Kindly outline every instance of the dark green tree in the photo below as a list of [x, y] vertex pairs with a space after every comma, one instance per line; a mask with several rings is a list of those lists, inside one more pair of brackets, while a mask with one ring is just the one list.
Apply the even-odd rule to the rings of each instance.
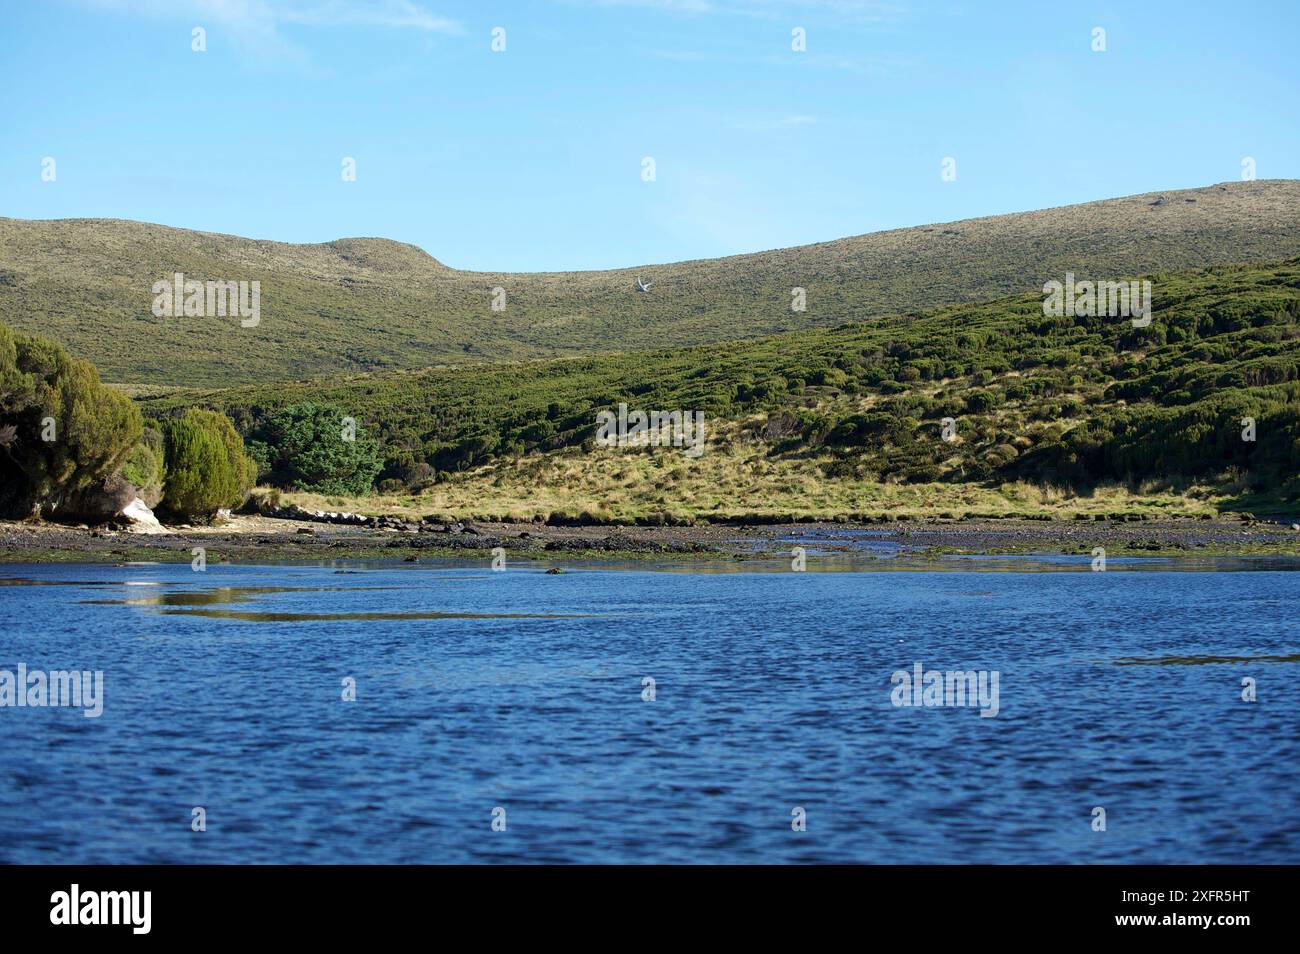
[[256, 477], [256, 464], [244, 451], [243, 442], [228, 417], [218, 412], [195, 408], [187, 411], [179, 418], [167, 422], [164, 429], [166, 471], [162, 507], [172, 514], [189, 517], [212, 516], [218, 509], [236, 507], [244, 500]]
[[127, 397], [101, 384], [97, 370], [89, 362], [71, 357], [61, 345], [47, 339], [16, 333], [0, 324], [0, 506], [11, 511], [41, 510], [52, 513], [95, 481], [114, 474], [142, 435], [141, 413]]
[[265, 446], [269, 482], [276, 486], [325, 494], [358, 495], [370, 493], [375, 478], [384, 465], [379, 442], [334, 405], [303, 402], [285, 408], [274, 415], [250, 436]]
[[154, 427], [146, 426], [141, 440], [130, 449], [122, 466], [122, 476], [134, 486], [147, 506], [156, 506], [162, 497], [162, 486], [165, 472], [164, 445], [162, 433]]

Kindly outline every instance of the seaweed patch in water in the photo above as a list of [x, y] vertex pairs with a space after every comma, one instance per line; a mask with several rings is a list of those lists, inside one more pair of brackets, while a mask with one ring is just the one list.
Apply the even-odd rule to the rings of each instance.
[[1205, 655], [1201, 656], [1173, 656], [1144, 658], [1138, 657], [1118, 659], [1114, 661], [1116, 665], [1192, 665], [1250, 663], [1275, 663], [1300, 662], [1300, 654], [1280, 655], [1232, 656]]

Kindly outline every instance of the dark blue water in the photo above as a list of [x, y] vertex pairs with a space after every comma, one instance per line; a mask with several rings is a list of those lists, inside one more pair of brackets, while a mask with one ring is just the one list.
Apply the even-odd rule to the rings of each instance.
[[[1108, 573], [1087, 572], [1087, 560], [1049, 572], [959, 569], [939, 572], [731, 573], [589, 570], [549, 576], [537, 571], [382, 567], [342, 573], [333, 568], [20, 566], [0, 568], [0, 575], [61, 584], [0, 586], [0, 668], [103, 670], [105, 711], [94, 720], [71, 708], [0, 708], [0, 862], [863, 862], [886, 863], [1292, 862], [1300, 860], [1300, 572], [1140, 572], [1114, 561]], [[971, 707], [896, 707], [891, 701], [891, 673], [923, 667], [1000, 672], [999, 714], [987, 719]], [[193, 807], [206, 808], [207, 831], [190, 831]], [[1241, 700], [1243, 676], [1257, 680], [1257, 702]], [[357, 701], [341, 700], [343, 678], [356, 678]], [[1093, 808], [1106, 809], [1106, 831], [1092, 831]], [[794, 808], [806, 810], [807, 831], [791, 830]], [[655, 679], [655, 701], [642, 701], [644, 677]], [[496, 807], [505, 809], [506, 831], [491, 830]]]

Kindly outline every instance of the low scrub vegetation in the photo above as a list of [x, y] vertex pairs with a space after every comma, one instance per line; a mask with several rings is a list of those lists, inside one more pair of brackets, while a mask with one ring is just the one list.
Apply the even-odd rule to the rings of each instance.
[[815, 460], [815, 480], [855, 483], [988, 484], [1023, 481], [1080, 491], [1104, 483], [1138, 486], [1147, 480], [1234, 481], [1246, 492], [1294, 500], [1300, 493], [1300, 259], [1264, 266], [1229, 266], [1150, 276], [1156, 292], [1151, 325], [1137, 328], [1125, 317], [1045, 316], [1040, 294], [729, 344], [594, 358], [363, 375], [337, 380], [164, 394], [142, 399], [149, 413], [166, 414], [196, 403], [222, 410], [247, 434], [262, 434], [280, 411], [305, 401], [333, 405], [379, 441], [383, 458], [378, 485], [389, 494], [425, 489], [482, 465], [571, 449], [591, 451], [597, 412], [625, 403], [634, 408], [700, 410], [709, 422], [707, 457], [729, 442], [756, 446], [770, 461]]
[[[1193, 510], [1230, 496], [1284, 509], [1300, 499], [1300, 259], [1270, 265], [1229, 266], [1149, 276], [1156, 291], [1153, 321], [1141, 328], [1125, 317], [1046, 316], [1039, 294], [728, 344], [589, 358], [371, 374], [340, 379], [139, 396], [138, 405], [100, 383], [94, 368], [51, 342], [0, 328], [0, 437], [7, 509], [57, 511], [96, 481], [118, 474], [171, 515], [200, 516], [240, 504], [256, 479], [292, 493], [351, 500], [378, 490], [377, 507], [428, 506], [449, 511], [580, 520], [699, 518], [741, 515], [843, 516], [893, 510], [941, 515], [1023, 511], [1005, 488], [1036, 487], [1079, 510], [1106, 493], [1184, 502]], [[634, 409], [704, 412], [704, 456], [691, 460], [678, 448], [606, 448], [595, 444], [597, 414], [623, 404]]]

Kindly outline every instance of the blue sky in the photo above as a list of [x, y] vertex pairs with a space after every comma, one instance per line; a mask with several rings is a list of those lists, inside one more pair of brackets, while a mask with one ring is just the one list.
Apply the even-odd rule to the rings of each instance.
[[[0, 215], [28, 218], [119, 217], [297, 243], [366, 234], [412, 242], [453, 267], [487, 270], [549, 270], [615, 267], [731, 254], [826, 240], [864, 232], [1240, 179], [1242, 157], [1254, 157], [1259, 178], [1300, 178], [1300, 3], [1278, 2], [870, 2], [855, 0], [538, 0], [512, 3], [380, 0], [48, 0], [4, 6], [0, 44]], [[194, 26], [206, 29], [206, 53], [191, 50]], [[356, 159], [356, 182], [341, 180], [342, 158]], [[806, 30], [807, 52], [791, 50], [793, 28]], [[492, 29], [505, 27], [505, 52], [491, 51]], [[1106, 52], [1092, 51], [1094, 27], [1105, 28]], [[956, 181], [940, 177], [944, 157], [956, 159]], [[54, 157], [56, 180], [42, 181], [42, 159]], [[642, 159], [655, 159], [655, 182], [642, 181]]]

